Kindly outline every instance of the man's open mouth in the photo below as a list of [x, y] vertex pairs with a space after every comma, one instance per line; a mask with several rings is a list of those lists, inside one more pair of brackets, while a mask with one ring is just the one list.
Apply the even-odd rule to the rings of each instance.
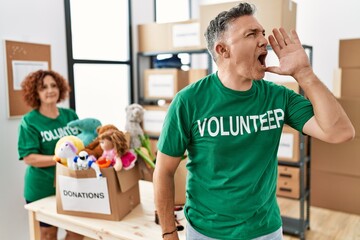
[[262, 66], [266, 67], [265, 58], [266, 60], [267, 52], [264, 52], [260, 54], [258, 58], [258, 60]]

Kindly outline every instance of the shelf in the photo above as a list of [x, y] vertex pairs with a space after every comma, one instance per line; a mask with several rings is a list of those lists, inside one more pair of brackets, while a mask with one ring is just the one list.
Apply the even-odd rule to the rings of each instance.
[[286, 217], [282, 216], [283, 226], [283, 233], [284, 233], [297, 236], [301, 238], [299, 239], [305, 239], [305, 230], [309, 229], [309, 222], [305, 220], [297, 218]]
[[305, 156], [303, 161], [295, 162], [286, 161], [282, 160], [278, 160], [278, 164], [281, 165], [288, 166], [299, 167], [310, 161], [310, 157], [309, 156]]
[[195, 50], [189, 50], [173, 51], [155, 52], [138, 52], [138, 55], [141, 56], [146, 56], [151, 57], [149, 56], [154, 56], [162, 54], [177, 54], [184, 53], [195, 54], [208, 53], [208, 50], [206, 49], [199, 49]]

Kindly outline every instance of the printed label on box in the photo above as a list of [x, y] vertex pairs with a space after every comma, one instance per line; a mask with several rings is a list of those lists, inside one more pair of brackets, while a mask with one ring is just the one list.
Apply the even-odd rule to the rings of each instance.
[[98, 178], [74, 178], [66, 176], [60, 175], [58, 176], [60, 192], [63, 210], [88, 212], [106, 214], [111, 214], [110, 204], [106, 178], [96, 179]]
[[159, 96], [166, 97], [173, 97], [174, 95], [174, 76], [171, 74], [151, 74], [153, 75], [149, 75], [148, 88], [148, 92], [150, 97], [155, 97]]
[[166, 115], [166, 111], [160, 111], [146, 110], [144, 114], [144, 123], [143, 121], [145, 131], [156, 132], [160, 133], [161, 132], [163, 123]]
[[177, 24], [173, 25], [172, 34], [173, 32], [173, 47], [180, 47], [199, 46], [200, 44], [200, 23], [193, 23], [189, 24]]
[[280, 158], [293, 158], [294, 137], [294, 135], [290, 133], [282, 133], [281, 135], [278, 152], [277, 156]]

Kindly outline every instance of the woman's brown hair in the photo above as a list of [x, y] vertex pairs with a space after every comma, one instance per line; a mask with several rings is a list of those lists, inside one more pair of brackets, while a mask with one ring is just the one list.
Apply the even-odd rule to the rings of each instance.
[[68, 83], [63, 76], [58, 73], [51, 70], [38, 70], [27, 75], [21, 84], [22, 89], [23, 93], [23, 97], [26, 103], [31, 107], [35, 109], [39, 108], [41, 104], [40, 99], [38, 94], [38, 90], [42, 87], [44, 78], [49, 75], [53, 77], [59, 90], [59, 98], [57, 102], [61, 102], [67, 98], [70, 91], [70, 87]]

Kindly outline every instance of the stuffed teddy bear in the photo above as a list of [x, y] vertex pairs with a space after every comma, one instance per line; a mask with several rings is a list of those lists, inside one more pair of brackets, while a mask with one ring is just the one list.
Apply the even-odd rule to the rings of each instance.
[[67, 126], [79, 129], [81, 133], [76, 136], [81, 139], [83, 142], [84, 146], [86, 146], [96, 139], [97, 135], [96, 129], [100, 126], [101, 126], [101, 122], [97, 119], [93, 118], [86, 118], [82, 119], [74, 120], [68, 123]]
[[[84, 152], [85, 150], [88, 154], [93, 156], [97, 159], [102, 156], [103, 151], [99, 143], [99, 139], [97, 138], [95, 138], [92, 142], [85, 147]], [[98, 136], [108, 130], [113, 129], [117, 130], [119, 129], [115, 126], [111, 124], [107, 124], [107, 125], [97, 127], [96, 131], [97, 133]]]
[[144, 133], [141, 124], [143, 121], [144, 112], [144, 108], [141, 105], [134, 103], [126, 107], [125, 112], [126, 110], [126, 116], [125, 131], [126, 131], [131, 134], [130, 135], [130, 149], [134, 149], [138, 148], [142, 146], [140, 138], [143, 137]]

